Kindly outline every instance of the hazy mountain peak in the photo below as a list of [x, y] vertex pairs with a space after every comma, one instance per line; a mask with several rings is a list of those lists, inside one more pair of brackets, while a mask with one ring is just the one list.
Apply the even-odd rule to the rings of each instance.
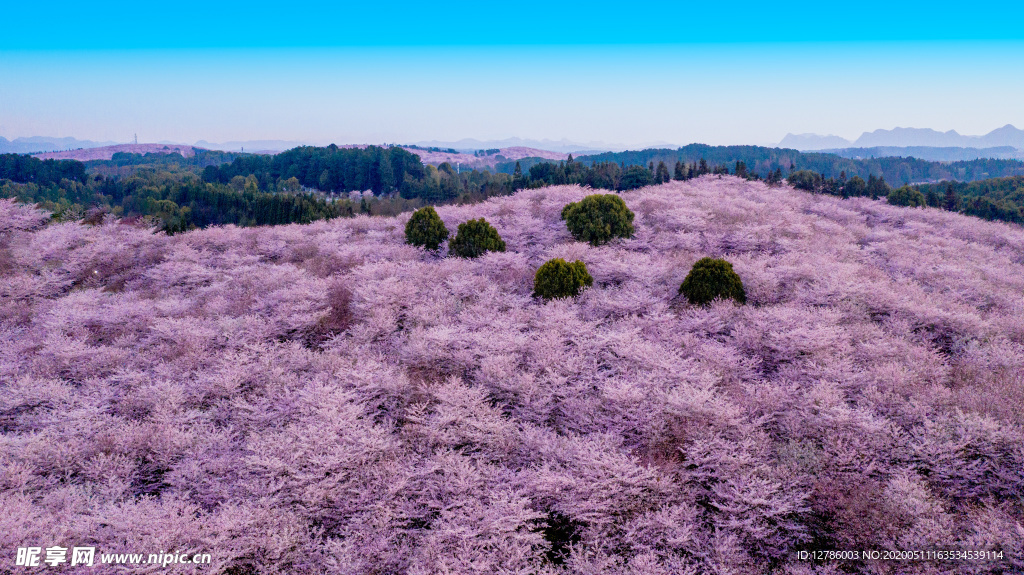
[[831, 135], [824, 136], [810, 133], [796, 134], [788, 133], [777, 146], [784, 148], [790, 148], [800, 150], [816, 150], [842, 148], [849, 146], [852, 142], [836, 135]]
[[789, 134], [779, 143], [780, 147], [793, 148], [806, 151], [851, 148], [914, 147], [945, 148], [989, 148], [1009, 146], [1019, 149], [1024, 149], [1024, 132], [1011, 124], [1007, 124], [984, 135], [979, 136], [963, 135], [953, 128], [944, 132], [928, 128], [898, 127], [891, 129], [879, 129], [863, 133], [856, 141], [851, 142], [834, 135], [824, 136], [816, 134]]
[[48, 152], [101, 147], [117, 144], [111, 141], [101, 142], [86, 140], [81, 140], [71, 137], [51, 137], [33, 136], [31, 137], [17, 137], [10, 141], [0, 136], [0, 153], [23, 153]]
[[938, 147], [955, 147], [1012, 146], [1018, 148], [1024, 148], [1024, 131], [1016, 129], [1013, 125], [1008, 124], [981, 136], [960, 135], [956, 130], [950, 130], [943, 132], [927, 128], [911, 128], [897, 127], [891, 130], [880, 129], [862, 134], [853, 144], [857, 147], [897, 146], [910, 147], [915, 146]]

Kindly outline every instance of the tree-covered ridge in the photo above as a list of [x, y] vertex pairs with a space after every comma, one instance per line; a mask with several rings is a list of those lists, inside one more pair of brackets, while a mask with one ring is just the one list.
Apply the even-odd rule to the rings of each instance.
[[0, 154], [0, 181], [7, 180], [23, 183], [33, 183], [40, 186], [48, 186], [58, 184], [64, 179], [72, 182], [85, 183], [86, 177], [86, 170], [83, 163], [72, 160], [42, 160], [28, 155], [16, 154]]
[[202, 168], [213, 165], [217, 166], [231, 162], [237, 158], [254, 155], [235, 152], [212, 150], [196, 149], [194, 154], [188, 157], [184, 157], [178, 153], [156, 153], [150, 152], [143, 154], [124, 152], [115, 152], [110, 160], [91, 160], [84, 163], [89, 171], [94, 172], [105, 167], [145, 166], [149, 167], [164, 166], [181, 166]]
[[245, 226], [305, 222], [351, 214], [355, 209], [350, 201], [329, 201], [312, 194], [283, 194], [260, 191], [253, 178], [226, 185], [204, 183], [190, 172], [139, 170], [126, 177], [88, 177], [85, 182], [63, 180], [59, 183], [41, 185], [34, 182], [20, 183], [8, 180], [0, 183], [0, 196], [38, 205], [54, 213], [55, 217], [65, 220], [100, 216], [104, 213], [126, 218], [150, 217], [163, 230], [171, 233], [212, 225], [233, 224]]
[[[348, 149], [335, 147], [322, 148], [298, 148], [277, 156], [246, 154], [201, 153], [186, 159], [177, 154], [158, 155], [118, 154], [111, 160], [82, 163], [74, 161], [45, 161], [13, 154], [0, 156], [4, 162], [6, 179], [0, 179], [0, 196], [40, 205], [62, 219], [76, 219], [96, 210], [128, 218], [143, 216], [154, 218], [163, 230], [171, 232], [217, 224], [260, 225], [311, 221], [356, 213], [394, 214], [429, 204], [475, 201], [513, 192], [511, 176], [474, 171], [459, 173], [447, 163], [437, 167], [421, 164], [417, 157], [399, 148]], [[345, 191], [370, 191], [373, 195], [350, 200]], [[57, 176], [80, 173], [80, 179], [71, 180]], [[314, 174], [319, 174], [314, 185], [309, 185]]]
[[960, 212], [991, 220], [1002, 220], [1024, 223], [1024, 176], [997, 178], [968, 182], [953, 181], [916, 186], [926, 197], [929, 205]]
[[846, 198], [855, 197], [885, 198], [890, 204], [908, 207], [923, 207], [938, 208], [990, 220], [1024, 223], [1024, 176], [991, 179], [972, 182], [944, 182], [891, 189], [883, 179], [870, 175], [867, 182], [856, 176], [848, 179], [845, 173], [840, 173], [839, 178], [827, 178], [808, 169], [791, 173], [787, 179], [788, 183], [798, 189]]
[[333, 145], [325, 147], [306, 146], [294, 148], [276, 155], [249, 155], [236, 158], [231, 163], [204, 168], [203, 179], [208, 182], [228, 183], [236, 176], [255, 176], [261, 188], [270, 190], [279, 181], [294, 178], [304, 187], [325, 192], [344, 192], [370, 190], [375, 194], [382, 194], [398, 191], [409, 192], [409, 187], [422, 181], [426, 175], [424, 167], [417, 156], [397, 147], [385, 148], [374, 146], [363, 148], [342, 148]]
[[[528, 188], [570, 184], [619, 191], [711, 174], [732, 174], [749, 179], [763, 179], [774, 186], [787, 177], [798, 188], [832, 195], [881, 197], [890, 195], [887, 180], [899, 185], [911, 173], [934, 175], [955, 173], [972, 178], [993, 172], [1020, 171], [1024, 163], [1008, 160], [980, 160], [944, 164], [899, 158], [852, 160], [826, 154], [802, 154], [794, 150], [745, 146], [715, 147], [696, 144], [675, 150], [649, 150], [598, 155], [558, 162], [529, 158], [503, 166], [510, 174], [477, 170], [459, 171], [450, 164], [424, 165], [417, 156], [399, 147], [299, 147], [275, 156], [202, 151], [187, 159], [175, 154], [117, 154], [112, 160], [88, 162], [41, 160], [13, 154], [0, 156], [0, 196], [38, 204], [63, 218], [78, 217], [95, 208], [125, 217], [152, 216], [169, 232], [215, 224], [257, 225], [307, 221], [357, 213], [394, 214], [428, 205], [474, 202]], [[968, 186], [954, 183], [956, 198], [968, 194], [972, 197], [954, 202], [955, 210], [985, 218], [1020, 222], [1024, 202], [1004, 184]], [[939, 207], [938, 194], [924, 193], [926, 205]], [[360, 192], [351, 200], [348, 192]], [[876, 175], [895, 171], [895, 176]]]
[[692, 144], [676, 149], [652, 149], [582, 156], [576, 160], [586, 164], [610, 162], [622, 165], [645, 165], [662, 162], [670, 166], [677, 162], [694, 163], [702, 159], [713, 165], [732, 165], [739, 161], [744, 163], [748, 170], [764, 178], [777, 169], [786, 177], [791, 171], [810, 170], [829, 178], [838, 178], [844, 171], [848, 177], [859, 176], [866, 181], [871, 174], [895, 185], [902, 185], [917, 182], [949, 180], [967, 181], [1024, 174], [1024, 162], [1017, 160], [982, 159], [952, 162], [934, 162], [913, 158], [890, 157], [863, 159], [844, 158], [834, 154], [804, 153], [791, 149], [754, 146], [712, 146], [701, 144]]
[[[906, 183], [894, 191], [888, 184], [889, 179], [876, 173], [890, 171], [889, 161], [898, 162], [896, 172], [903, 173], [907, 165], [919, 166], [919, 172], [935, 176], [954, 172], [971, 178], [985, 176], [990, 171], [1024, 173], [1024, 164], [1015, 160], [977, 160], [962, 162], [942, 163], [900, 158], [884, 158], [877, 160], [850, 160], [827, 154], [802, 154], [796, 151], [750, 146], [717, 147], [692, 145], [678, 150], [651, 150], [583, 157], [562, 162], [538, 161], [531, 164], [528, 173], [522, 174], [522, 165], [517, 163], [521, 176], [512, 178], [517, 188], [572, 184], [621, 191], [674, 180], [686, 180], [706, 174], [731, 174], [750, 179], [763, 179], [770, 184], [776, 184], [785, 179], [796, 188], [811, 192], [844, 197], [885, 197], [898, 205], [918, 205], [915, 197], [904, 190]], [[1024, 223], [1024, 175], [962, 182], [914, 185], [914, 193], [922, 194], [921, 205], [956, 211], [985, 219]], [[746, 154], [746, 159], [725, 160]], [[696, 156], [697, 152], [707, 152], [707, 156]], [[837, 168], [852, 167], [850, 172]], [[645, 160], [648, 164], [630, 164]]]
[[332, 145], [325, 147], [298, 147], [274, 156], [246, 156], [237, 158], [229, 164], [207, 167], [203, 172], [203, 179], [208, 182], [227, 183], [238, 177], [255, 177], [261, 189], [277, 189], [287, 182], [295, 182], [303, 188], [333, 194], [357, 191], [370, 191], [376, 196], [395, 194], [404, 199], [418, 199], [426, 203], [446, 203], [458, 200], [462, 195], [475, 195], [485, 197], [512, 192], [511, 179], [507, 175], [472, 170], [460, 172], [446, 162], [436, 167], [423, 164], [418, 156], [398, 147], [385, 147], [345, 148]]

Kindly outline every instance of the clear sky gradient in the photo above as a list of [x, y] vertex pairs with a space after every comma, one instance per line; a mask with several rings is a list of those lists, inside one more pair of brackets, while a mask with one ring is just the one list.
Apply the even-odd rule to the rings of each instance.
[[469, 3], [368, 2], [363, 4], [203, 3], [20, 3], [5, 7], [0, 44], [0, 136], [68, 136], [100, 140], [172, 141], [274, 139], [345, 143], [412, 142], [422, 140], [544, 138], [640, 145], [654, 143], [766, 144], [779, 141], [787, 132], [832, 133], [852, 139], [867, 129], [913, 126], [980, 134], [1010, 122], [1024, 129], [1024, 3], [980, 2], [735, 3]]

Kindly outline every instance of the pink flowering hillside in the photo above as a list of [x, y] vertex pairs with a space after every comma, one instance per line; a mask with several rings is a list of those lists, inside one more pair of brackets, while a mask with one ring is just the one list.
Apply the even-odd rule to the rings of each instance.
[[[12, 568], [17, 547], [95, 546], [99, 552], [211, 553], [212, 565], [169, 567], [148, 572], [250, 574], [497, 574], [1020, 573], [1024, 559], [1024, 229], [937, 210], [901, 208], [865, 199], [842, 200], [726, 177], [706, 176], [620, 194], [635, 215], [635, 236], [596, 247], [572, 239], [559, 212], [591, 192], [575, 186], [530, 190], [475, 205], [437, 208], [448, 229], [484, 216], [506, 241], [507, 251], [470, 259], [446, 257], [404, 244], [405, 215], [395, 218], [360, 217], [281, 227], [213, 228], [170, 236], [111, 220], [98, 226], [49, 222], [46, 213], [0, 201], [0, 573]], [[693, 263], [704, 257], [725, 258], [744, 282], [746, 306], [719, 300], [695, 307], [677, 292]], [[800, 550], [984, 549], [1004, 552], [996, 561], [801, 561]], [[550, 258], [584, 261], [595, 283], [574, 299], [532, 299], [535, 270]], [[87, 573], [124, 572], [98, 564]]]

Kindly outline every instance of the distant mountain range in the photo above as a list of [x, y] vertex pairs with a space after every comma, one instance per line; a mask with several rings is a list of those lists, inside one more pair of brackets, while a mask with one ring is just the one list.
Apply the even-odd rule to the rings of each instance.
[[802, 151], [816, 151], [830, 149], [837, 149], [850, 147], [851, 143], [849, 140], [835, 135], [801, 134], [795, 134], [789, 133], [779, 142], [778, 147], [794, 149]]
[[882, 146], [867, 148], [847, 148], [818, 150], [819, 152], [835, 154], [846, 158], [857, 159], [892, 157], [911, 157], [932, 162], [969, 161], [983, 158], [1000, 159], [1024, 159], [1024, 150], [1018, 149], [1011, 146], [1004, 146], [988, 148], [938, 147], [917, 146], [903, 147]]
[[954, 130], [944, 132], [923, 128], [895, 128], [891, 130], [882, 129], [863, 133], [855, 142], [833, 135], [824, 136], [815, 134], [789, 134], [779, 143], [779, 147], [792, 148], [804, 151], [814, 151], [845, 148], [908, 147], [982, 148], [1007, 147], [1024, 150], [1024, 131], [1008, 124], [984, 135], [978, 136], [961, 135]]
[[119, 142], [99, 142], [88, 140], [80, 140], [69, 137], [62, 138], [40, 137], [20, 137], [10, 141], [0, 136], [0, 153], [26, 153], [49, 152], [101, 147], [117, 144]]
[[[787, 134], [777, 146], [805, 151], [826, 151], [848, 157], [866, 157], [909, 156], [932, 161], [950, 161], [983, 158], [1024, 158], [1024, 131], [1008, 124], [981, 136], [962, 135], [954, 130], [943, 132], [930, 129], [908, 128], [881, 129], [864, 133], [853, 141], [834, 135], [802, 134]], [[655, 148], [675, 149], [678, 145], [661, 141], [629, 146], [596, 141], [584, 142], [545, 139], [535, 140], [514, 137], [501, 140], [481, 140], [468, 138], [455, 141], [418, 141], [414, 145], [469, 152], [486, 149], [529, 148], [563, 154], [570, 153], [577, 155]], [[0, 153], [41, 153], [98, 148], [122, 144], [117, 142], [84, 140], [68, 137], [21, 137], [9, 140], [0, 136]], [[163, 145], [174, 146], [187, 145], [213, 150], [259, 152], [277, 152], [304, 145], [324, 145], [324, 142], [280, 140], [251, 140], [216, 143], [201, 140], [192, 144], [169, 141], [157, 142]]]

